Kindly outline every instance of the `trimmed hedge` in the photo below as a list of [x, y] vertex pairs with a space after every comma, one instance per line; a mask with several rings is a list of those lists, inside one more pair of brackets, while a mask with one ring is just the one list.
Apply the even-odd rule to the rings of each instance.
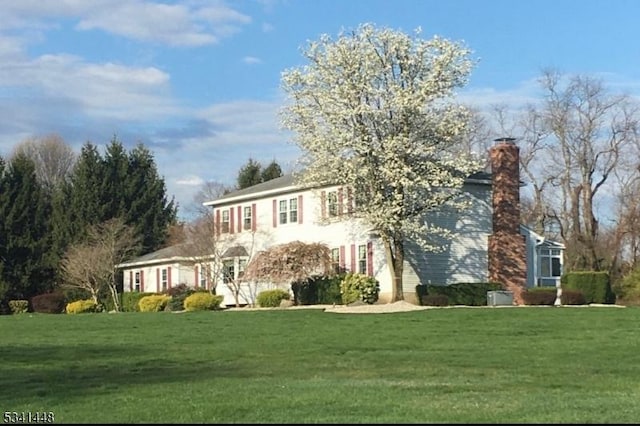
[[467, 283], [463, 282], [449, 285], [416, 285], [416, 295], [418, 300], [421, 305], [426, 305], [425, 300], [425, 296], [442, 295], [447, 296], [449, 305], [487, 306], [487, 291], [503, 290], [501, 284], [493, 282], [487, 282]]
[[437, 294], [429, 295], [427, 294], [422, 297], [421, 301], [421, 305], [426, 306], [449, 306], [449, 299], [446, 295], [442, 294]]
[[294, 294], [294, 305], [335, 304], [342, 304], [342, 297], [340, 291], [340, 284], [346, 275], [346, 273], [331, 276], [321, 275], [315, 275], [303, 280], [292, 283], [291, 289]]
[[35, 296], [31, 300], [31, 305], [34, 312], [39, 313], [43, 313], [60, 314], [64, 312], [65, 304], [65, 298], [63, 294], [58, 292], [53, 293], [47, 293]]
[[271, 290], [267, 290], [260, 292], [257, 296], [257, 304], [261, 307], [279, 307], [282, 300], [290, 300], [290, 295], [287, 291], [280, 289], [273, 289]]
[[11, 300], [7, 303], [10, 309], [12, 314], [28, 313], [29, 304], [28, 300]]
[[123, 312], [140, 312], [139, 306], [139, 302], [143, 297], [153, 295], [156, 293], [144, 292], [123, 292], [122, 295], [122, 304], [121, 308]]
[[195, 292], [191, 294], [184, 299], [184, 309], [187, 311], [193, 311], [212, 310], [219, 309], [220, 305], [223, 300], [223, 296], [219, 295], [214, 295], [208, 292]]
[[[548, 287], [534, 287], [522, 292], [521, 295], [525, 305], [538, 306], [545, 305], [549, 306], [554, 305], [557, 293], [557, 289]], [[564, 305], [582, 305], [587, 303], [583, 293], [578, 290], [562, 289], [561, 302]]]
[[140, 312], [157, 312], [164, 311], [168, 303], [171, 299], [171, 296], [158, 294], [155, 294], [142, 297], [138, 303]]
[[587, 304], [591, 303], [608, 304], [615, 303], [615, 295], [611, 288], [609, 276], [607, 272], [590, 271], [569, 272], [563, 277], [562, 286], [563, 290], [579, 290], [583, 293]]
[[66, 313], [70, 314], [89, 313], [96, 312], [98, 308], [92, 299], [83, 299], [85, 300], [80, 300], [68, 303], [66, 306]]

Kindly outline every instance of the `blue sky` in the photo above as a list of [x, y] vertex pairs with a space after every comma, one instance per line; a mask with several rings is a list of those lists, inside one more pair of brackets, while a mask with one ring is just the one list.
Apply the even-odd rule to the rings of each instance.
[[184, 208], [205, 180], [233, 184], [238, 170], [251, 157], [266, 164], [273, 159], [289, 170], [299, 154], [289, 135], [279, 129], [277, 112], [282, 102], [279, 78], [283, 70], [305, 64], [299, 49], [325, 32], [333, 36], [366, 22], [408, 32], [421, 26], [423, 39], [437, 35], [465, 43], [478, 61], [467, 87], [459, 91], [460, 99], [483, 108], [497, 103], [518, 106], [539, 96], [535, 83], [543, 68], [552, 67], [566, 73], [602, 77], [610, 88], [640, 96], [640, 2], [636, 0], [526, 0], [237, 0], [233, 1], [199, 0], [171, 1], [147, 0], [3, 0], [0, 18], [0, 155], [8, 157], [16, 144], [29, 137], [57, 133], [77, 151], [86, 140], [103, 147], [115, 134], [128, 148], [142, 141], [152, 150], [170, 193]]

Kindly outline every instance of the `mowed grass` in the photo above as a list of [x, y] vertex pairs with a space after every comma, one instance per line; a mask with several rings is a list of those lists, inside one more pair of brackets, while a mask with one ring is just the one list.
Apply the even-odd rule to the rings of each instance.
[[337, 314], [314, 310], [293, 310], [169, 313], [137, 313], [62, 315], [28, 314], [0, 317], [0, 405], [3, 411], [53, 411], [57, 422], [72, 423], [636, 423], [640, 418], [640, 308], [457, 308], [381, 314]]

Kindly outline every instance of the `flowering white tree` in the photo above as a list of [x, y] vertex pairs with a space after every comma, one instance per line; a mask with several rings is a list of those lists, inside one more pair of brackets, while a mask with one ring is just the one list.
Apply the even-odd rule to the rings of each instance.
[[430, 40], [419, 39], [419, 28], [413, 36], [365, 23], [354, 31], [340, 34], [336, 41], [326, 34], [317, 41], [309, 43], [303, 54], [309, 62], [306, 66], [284, 71], [281, 84], [291, 100], [282, 111], [283, 127], [294, 132], [295, 141], [303, 153], [302, 183], [315, 185], [332, 184], [349, 185], [354, 191], [358, 212], [381, 236], [393, 284], [392, 301], [403, 300], [402, 280], [406, 238], [413, 238], [426, 250], [438, 250], [435, 237], [449, 236], [445, 230], [425, 221], [425, 212], [445, 206], [461, 207], [460, 190], [466, 177], [479, 169], [481, 162], [469, 155], [462, 155], [455, 145], [469, 129], [469, 110], [453, 102], [454, 89], [464, 85], [473, 65], [469, 50], [460, 44], [437, 37]]

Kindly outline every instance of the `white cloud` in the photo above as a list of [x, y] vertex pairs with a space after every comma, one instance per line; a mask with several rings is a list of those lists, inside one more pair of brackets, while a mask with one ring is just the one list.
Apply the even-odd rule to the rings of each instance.
[[250, 56], [246, 56], [243, 58], [243, 62], [250, 65], [263, 63], [262, 62], [262, 60], [256, 57]]
[[3, 18], [0, 22], [0, 30], [7, 29], [24, 28], [44, 30], [57, 26], [55, 19], [62, 18], [77, 20], [76, 30], [99, 30], [140, 41], [161, 43], [173, 46], [199, 46], [217, 43], [221, 38], [229, 36], [241, 30], [242, 26], [251, 23], [251, 17], [241, 13], [220, 1], [204, 4], [190, 2], [171, 4], [155, 1], [133, 0], [72, 0], [58, 1], [36, 0], [3, 0]]
[[266, 33], [271, 32], [275, 30], [275, 27], [271, 24], [266, 22], [262, 24], [262, 31]]
[[175, 183], [178, 185], [185, 186], [194, 186], [198, 187], [204, 184], [205, 181], [200, 177], [195, 175], [188, 175], [181, 178], [176, 179]]

